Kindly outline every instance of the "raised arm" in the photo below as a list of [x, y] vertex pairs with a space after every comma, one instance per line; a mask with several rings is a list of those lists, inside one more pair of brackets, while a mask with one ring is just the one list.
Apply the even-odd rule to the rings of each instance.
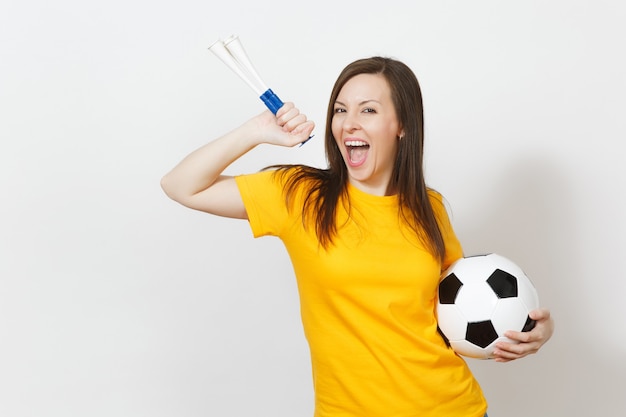
[[265, 143], [291, 147], [303, 142], [309, 137], [314, 127], [314, 123], [306, 118], [292, 103], [284, 103], [275, 116], [268, 110], [251, 119], [236, 129], [196, 150], [187, 156], [167, 174], [161, 179], [161, 187], [170, 198], [190, 208], [225, 217], [247, 219], [247, 214], [233, 176], [222, 175], [223, 171], [234, 161], [261, 143]]

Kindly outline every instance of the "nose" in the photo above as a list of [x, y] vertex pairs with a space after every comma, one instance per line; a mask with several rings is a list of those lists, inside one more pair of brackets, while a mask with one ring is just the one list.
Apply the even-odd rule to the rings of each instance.
[[343, 129], [349, 132], [353, 132], [359, 129], [361, 127], [360, 126], [357, 115], [356, 115], [352, 112], [346, 112], [344, 116], [343, 123], [342, 122]]

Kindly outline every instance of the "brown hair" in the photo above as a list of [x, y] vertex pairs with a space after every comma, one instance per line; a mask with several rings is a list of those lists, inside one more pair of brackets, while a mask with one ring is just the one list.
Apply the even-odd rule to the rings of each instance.
[[314, 224], [316, 233], [322, 246], [328, 248], [337, 232], [336, 215], [336, 208], [340, 200], [349, 207], [347, 190], [348, 180], [348, 171], [332, 132], [331, 126], [336, 99], [346, 82], [356, 75], [363, 74], [380, 74], [387, 80], [399, 123], [404, 133], [403, 137], [399, 142], [399, 147], [390, 182], [389, 189], [396, 190], [400, 207], [399, 214], [427, 248], [438, 258], [443, 260], [445, 249], [443, 238], [429, 198], [423, 170], [424, 130], [423, 110], [421, 90], [416, 76], [406, 64], [390, 58], [372, 57], [354, 61], [343, 69], [333, 87], [328, 106], [325, 133], [325, 145], [328, 168], [321, 169], [304, 166], [279, 166], [278, 175], [291, 171], [294, 175], [284, 176], [286, 180], [285, 192], [288, 203], [300, 184], [307, 183], [307, 188], [302, 212], [304, 224]]

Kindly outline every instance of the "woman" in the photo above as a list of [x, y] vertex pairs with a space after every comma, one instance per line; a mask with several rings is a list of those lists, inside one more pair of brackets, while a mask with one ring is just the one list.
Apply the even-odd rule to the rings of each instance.
[[[232, 177], [221, 175], [228, 165], [260, 143], [294, 147], [308, 138], [315, 125], [288, 102], [274, 116], [267, 110], [226, 135], [193, 152], [162, 179], [162, 187], [170, 197], [188, 207], [221, 216], [248, 219], [255, 236], [272, 235], [282, 238], [293, 264], [300, 295], [303, 326], [310, 348], [314, 380], [316, 417], [462, 416], [483, 417], [488, 407], [479, 386], [463, 359], [453, 352], [438, 333], [435, 315], [436, 291], [441, 271], [462, 256], [462, 248], [452, 229], [440, 195], [426, 186], [422, 168], [423, 144], [423, 112], [420, 88], [414, 73], [400, 61], [377, 57], [354, 61], [342, 71], [332, 91], [328, 109], [325, 140], [328, 169], [317, 169], [305, 166], [280, 166], [254, 174]], [[535, 352], [550, 338], [554, 327], [548, 311], [540, 308], [530, 314], [538, 323], [530, 333], [511, 332], [506, 336], [520, 343], [499, 343], [495, 361], [511, 361]]]

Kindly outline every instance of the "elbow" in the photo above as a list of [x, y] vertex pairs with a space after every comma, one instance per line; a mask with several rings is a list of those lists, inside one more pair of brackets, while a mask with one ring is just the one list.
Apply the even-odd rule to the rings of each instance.
[[160, 184], [161, 188], [168, 197], [176, 201], [177, 201], [175, 194], [175, 188], [169, 176], [167, 175], [166, 175], [161, 178]]
[[186, 193], [186, 188], [185, 190], [184, 184], [178, 181], [169, 174], [168, 174], [161, 178], [160, 185], [167, 197], [176, 202], [185, 206], [190, 207], [191, 195]]

